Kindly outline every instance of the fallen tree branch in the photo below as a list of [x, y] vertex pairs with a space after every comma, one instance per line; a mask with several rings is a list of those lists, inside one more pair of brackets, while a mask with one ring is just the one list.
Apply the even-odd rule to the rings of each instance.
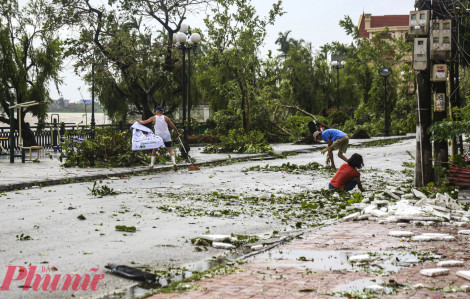
[[304, 110], [297, 106], [293, 105], [282, 105], [282, 107], [293, 109], [294, 109], [303, 113], [311, 117], [316, 121], [318, 121], [316, 117], [312, 114]]

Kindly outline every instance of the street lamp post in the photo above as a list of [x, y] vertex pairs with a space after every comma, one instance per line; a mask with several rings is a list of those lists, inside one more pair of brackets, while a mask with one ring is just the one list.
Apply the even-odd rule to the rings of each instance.
[[[193, 33], [188, 37], [187, 33], [189, 33], [189, 26], [185, 23], [181, 24], [180, 32], [176, 36], [175, 40], [178, 49], [182, 51], [183, 64], [182, 71], [182, 90], [183, 116], [182, 118], [183, 122], [184, 130], [183, 134], [184, 142], [187, 143], [187, 134], [190, 129], [190, 111], [191, 107], [190, 88], [190, 79], [188, 76], [188, 83], [186, 83], [186, 72], [185, 68], [186, 62], [186, 52], [188, 52], [188, 63], [190, 64], [190, 50], [195, 49], [197, 44], [200, 42], [201, 38], [198, 33]], [[188, 102], [188, 122], [186, 125], [186, 105]], [[189, 66], [189, 77], [191, 70], [190, 65]]]
[[95, 76], [94, 67], [94, 61], [92, 64], [92, 98], [91, 102], [92, 106], [91, 123], [90, 122], [91, 128], [91, 138], [94, 139], [95, 137], [95, 113], [94, 115], [95, 109], [94, 102], [95, 102], [94, 98], [95, 94], [95, 87], [94, 74]]
[[331, 65], [336, 69], [337, 73], [337, 110], [341, 109], [340, 108], [340, 98], [339, 91], [340, 93], [339, 86], [339, 69], [344, 68], [346, 63], [344, 62], [346, 61], [335, 61], [337, 60], [333, 61], [332, 60]]
[[387, 97], [387, 78], [390, 74], [391, 76], [392, 70], [389, 68], [385, 67], [378, 70], [378, 74], [384, 78], [384, 103], [385, 117], [384, 122], [385, 120], [385, 126], [384, 130], [385, 136], [389, 136], [390, 120]]

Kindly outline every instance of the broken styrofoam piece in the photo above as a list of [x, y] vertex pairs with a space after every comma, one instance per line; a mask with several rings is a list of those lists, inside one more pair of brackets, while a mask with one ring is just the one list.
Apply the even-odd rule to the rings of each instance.
[[341, 221], [348, 221], [355, 220], [360, 216], [360, 212], [357, 212], [353, 213], [342, 218]]
[[448, 234], [432, 233], [427, 233], [412, 237], [412, 241], [450, 241], [455, 239], [455, 237]]
[[209, 241], [216, 242], [222, 242], [226, 241], [231, 242], [237, 241], [237, 238], [233, 237], [229, 235], [203, 235], [199, 237], [201, 238]]
[[470, 292], [470, 285], [463, 285], [460, 287], [462, 291], [467, 293]]
[[380, 294], [385, 292], [385, 288], [383, 286], [377, 285], [373, 285], [369, 286], [366, 286], [365, 288], [367, 291], [375, 293]]
[[408, 226], [410, 224], [403, 222], [399, 222], [398, 221], [397, 226], [402, 227]]
[[456, 275], [467, 280], [470, 280], [470, 270], [460, 270], [462, 271], [458, 271], [457, 270]]
[[425, 194], [418, 190], [414, 189], [412, 189], [413, 194], [418, 198], [425, 199], [423, 198], [427, 198], [427, 196]]
[[399, 200], [400, 200], [400, 197], [393, 192], [388, 190], [385, 190], [385, 193], [394, 199]]
[[257, 245], [251, 246], [251, 250], [259, 250], [263, 248], [263, 246], [264, 245], [261, 244]]
[[373, 216], [377, 217], [378, 218], [387, 217], [388, 215], [388, 213], [386, 212], [384, 212], [380, 210], [371, 210], [369, 213]]
[[441, 261], [437, 263], [437, 266], [440, 267], [462, 267], [464, 266], [464, 262], [463, 261], [453, 260], [449, 260], [445, 261]]
[[436, 277], [434, 276], [448, 275], [449, 273], [449, 269], [441, 268], [435, 268], [431, 269], [424, 269], [420, 270], [420, 274], [425, 275], [423, 276]]
[[352, 262], [367, 262], [373, 260], [374, 258], [367, 254], [360, 254], [362, 255], [357, 255], [349, 257], [349, 261]]
[[461, 230], [457, 233], [459, 234], [466, 235], [470, 235], [470, 230]]
[[219, 249], [234, 249], [237, 248], [233, 245], [229, 243], [215, 242], [213, 242], [212, 245], [212, 247]]
[[402, 196], [401, 194], [401, 199], [413, 199], [416, 197], [412, 194], [403, 194]]
[[408, 231], [391, 231], [387, 234], [390, 236], [395, 237], [410, 237], [416, 235], [412, 232]]

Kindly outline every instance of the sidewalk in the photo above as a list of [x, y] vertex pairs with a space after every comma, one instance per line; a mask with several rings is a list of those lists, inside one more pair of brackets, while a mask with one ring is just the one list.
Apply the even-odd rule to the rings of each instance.
[[[458, 233], [470, 229], [469, 223], [463, 227], [441, 226], [418, 226], [409, 224], [405, 227], [394, 224], [379, 224], [369, 221], [339, 223], [305, 233], [302, 239], [298, 239], [272, 250], [250, 258], [246, 264], [236, 266], [240, 272], [228, 275], [222, 275], [189, 283], [184, 287], [196, 289], [186, 292], [154, 295], [151, 299], [168, 298], [329, 298], [333, 296], [347, 298], [468, 298], [470, 290], [470, 257], [468, 250], [470, 244], [468, 235]], [[407, 230], [416, 234], [427, 233], [448, 233], [455, 237], [454, 241], [413, 242], [408, 238], [391, 237], [387, 233], [398, 230]], [[445, 267], [451, 270], [448, 275], [430, 277], [419, 274], [422, 269], [438, 268], [436, 263], [448, 260], [462, 260], [462, 265], [455, 267]], [[350, 262], [351, 257], [368, 253], [374, 257], [376, 261], [356, 264]], [[467, 279], [457, 277], [456, 272], [466, 270]], [[397, 261], [404, 266], [396, 266]], [[437, 257], [433, 262], [433, 255]]]

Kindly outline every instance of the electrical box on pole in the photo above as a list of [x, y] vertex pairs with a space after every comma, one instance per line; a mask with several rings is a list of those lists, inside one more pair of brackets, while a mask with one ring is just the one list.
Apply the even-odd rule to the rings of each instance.
[[451, 20], [432, 20], [430, 23], [431, 30], [430, 33], [430, 58], [433, 60], [444, 60], [451, 59], [451, 42], [452, 38], [451, 25]]
[[447, 76], [448, 72], [447, 71], [448, 69], [446, 64], [434, 64], [432, 68], [432, 70], [431, 81], [436, 82], [446, 82], [447, 80]]
[[445, 93], [434, 93], [434, 112], [445, 112], [446, 110], [446, 97]]
[[413, 60], [413, 69], [417, 71], [425, 70], [427, 69], [428, 61], [428, 39], [426, 38], [416, 38], [414, 39]]
[[421, 11], [412, 11], [410, 12], [409, 23], [409, 34], [412, 35], [428, 35], [429, 29], [429, 22], [430, 18], [428, 10], [423, 10]]

